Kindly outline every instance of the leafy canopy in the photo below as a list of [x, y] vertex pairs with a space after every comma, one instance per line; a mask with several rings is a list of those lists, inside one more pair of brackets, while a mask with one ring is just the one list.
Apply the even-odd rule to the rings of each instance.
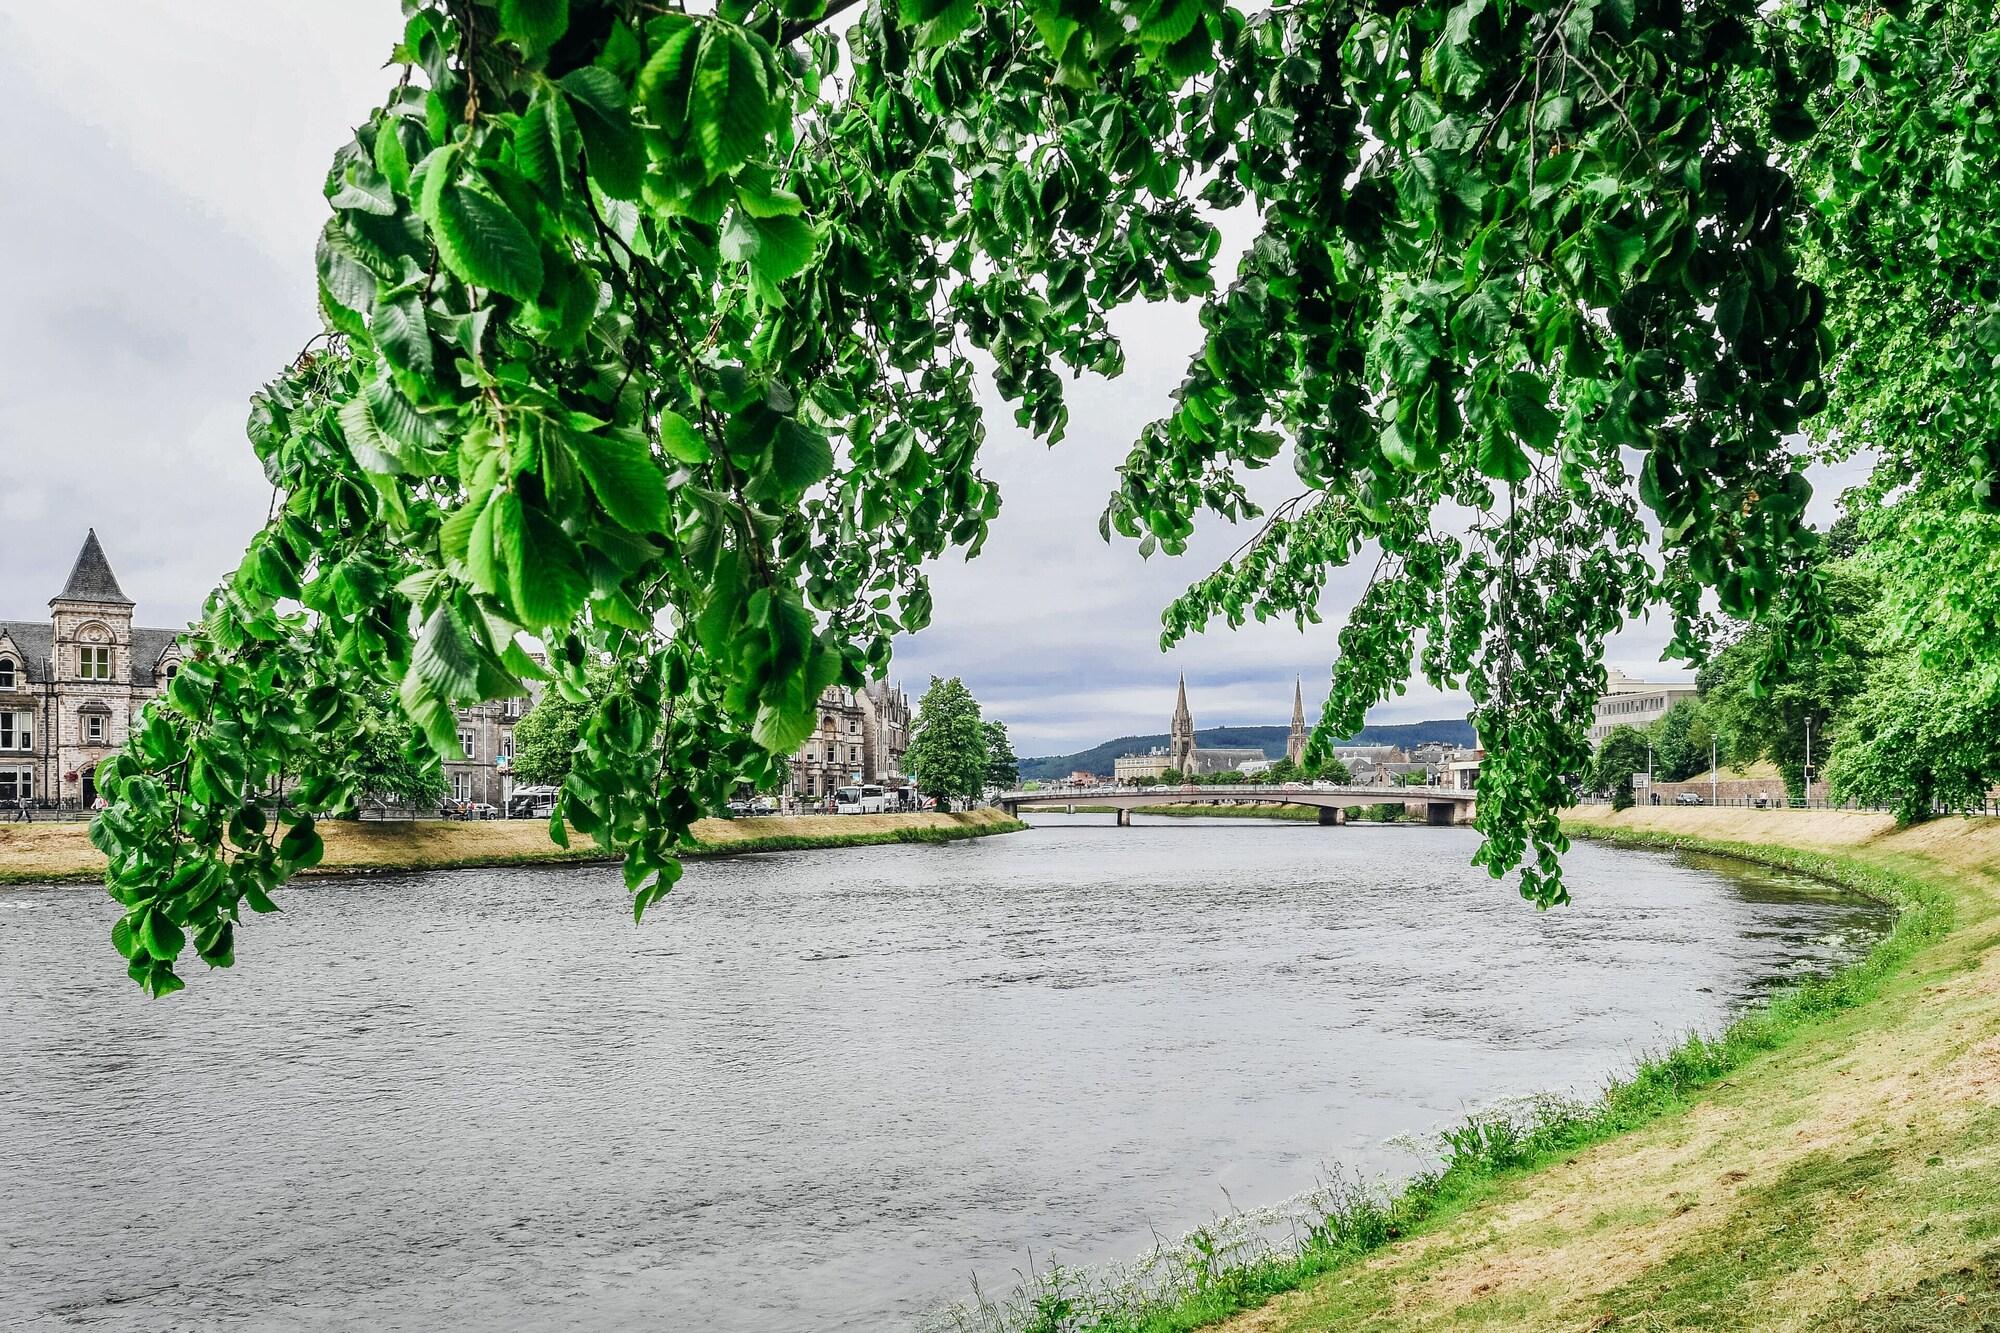
[[990, 767], [988, 724], [981, 721], [979, 705], [958, 677], [943, 679], [934, 677], [919, 704], [904, 762], [910, 775], [922, 791], [944, 803], [954, 799], [970, 801], [983, 794]]
[[[96, 825], [132, 976], [156, 995], [177, 988], [182, 951], [227, 964], [234, 924], [318, 853], [312, 822], [344, 793], [309, 737], [352, 728], [368, 688], [391, 684], [438, 754], [455, 752], [454, 706], [545, 687], [571, 702], [593, 697], [553, 821], [622, 851], [636, 915], [672, 888], [688, 823], [743, 783], [769, 789], [828, 685], [860, 686], [932, 612], [925, 561], [981, 545], [1000, 498], [979, 468], [974, 352], [1022, 427], [1053, 443], [1065, 434], [1065, 378], [1123, 368], [1109, 315], [1134, 300], [1199, 299], [1206, 338], [1181, 384], [1122, 464], [1102, 530], [1178, 553], [1202, 514], [1266, 521], [1242, 551], [1167, 610], [1166, 640], [1253, 615], [1316, 620], [1328, 571], [1364, 559], [1375, 575], [1342, 630], [1319, 745], [1412, 674], [1471, 693], [1489, 758], [1480, 777], [1481, 861], [1540, 903], [1563, 901], [1556, 813], [1583, 764], [1603, 636], [1654, 604], [1674, 615], [1677, 651], [1703, 649], [1706, 605], [1771, 624], [1773, 658], [1820, 651], [1829, 635], [1796, 433], [1826, 411], [1911, 429], [1900, 456], [1960, 498], [1992, 470], [1994, 44], [1969, 0], [1860, 9], [1741, 0], [1280, 0], [1251, 14], [1222, 0], [727, 0], [693, 9], [629, 0], [407, 0], [394, 87], [331, 164], [317, 258], [325, 338], [257, 396], [249, 434], [277, 494], [272, 519], [207, 606], [189, 666], [98, 780], [115, 804]], [[1242, 478], [1287, 456], [1301, 491], [1261, 516]], [[1224, 285], [1218, 215], [1240, 208], [1257, 233]], [[1852, 287], [1904, 321], [1833, 342], [1867, 316], [1828, 305]], [[1921, 421], [1896, 416], [1902, 358], [1921, 360]]]

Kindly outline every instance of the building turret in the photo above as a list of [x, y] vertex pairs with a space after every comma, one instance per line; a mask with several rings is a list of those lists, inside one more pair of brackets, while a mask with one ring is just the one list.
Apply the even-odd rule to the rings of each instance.
[[1194, 727], [1187, 699], [1184, 672], [1180, 677], [1177, 704], [1170, 724], [1169, 754], [1172, 768], [1184, 775], [1193, 773], [1195, 744]]
[[1296, 765], [1302, 762], [1308, 734], [1303, 710], [1302, 695], [1302, 682], [1295, 678], [1295, 691], [1294, 708], [1286, 748], [1286, 758]]

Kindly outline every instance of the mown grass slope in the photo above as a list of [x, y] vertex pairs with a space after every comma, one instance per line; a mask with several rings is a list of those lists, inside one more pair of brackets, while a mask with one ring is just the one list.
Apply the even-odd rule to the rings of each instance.
[[1659, 843], [1680, 839], [1817, 853], [1924, 885], [1948, 899], [1952, 924], [1875, 982], [1859, 1004], [1816, 1018], [1653, 1121], [1534, 1170], [1498, 1174], [1460, 1205], [1440, 1212], [1404, 1239], [1331, 1271], [1222, 1326], [1236, 1333], [1306, 1333], [1310, 1330], [1814, 1330], [2000, 1330], [2000, 820], [1944, 820], [1900, 831], [1881, 815], [1660, 808], [1577, 822], [1577, 832]]

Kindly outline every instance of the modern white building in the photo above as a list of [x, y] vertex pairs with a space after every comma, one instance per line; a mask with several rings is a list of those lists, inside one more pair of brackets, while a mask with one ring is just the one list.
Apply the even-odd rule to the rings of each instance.
[[1593, 745], [1598, 744], [1618, 726], [1628, 726], [1642, 730], [1659, 720], [1677, 703], [1698, 696], [1694, 683], [1657, 683], [1634, 679], [1615, 669], [1607, 672], [1607, 685], [1595, 708], [1595, 720], [1589, 732], [1589, 739]]

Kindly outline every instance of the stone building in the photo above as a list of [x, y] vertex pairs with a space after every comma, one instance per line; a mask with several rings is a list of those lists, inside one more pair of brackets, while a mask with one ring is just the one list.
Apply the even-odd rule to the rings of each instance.
[[540, 696], [540, 682], [530, 682], [533, 697], [490, 701], [457, 709], [459, 742], [464, 758], [444, 763], [449, 795], [457, 801], [491, 805], [503, 814], [512, 788], [513, 727]]
[[42, 805], [92, 806], [97, 795], [93, 774], [97, 765], [125, 742], [138, 711], [172, 679], [183, 659], [176, 630], [134, 625], [134, 603], [122, 591], [93, 529], [88, 533], [63, 590], [50, 600], [48, 621], [0, 621], [0, 805], [26, 799]]
[[[1261, 747], [1202, 747], [1197, 744], [1183, 673], [1179, 681], [1176, 706], [1171, 719], [1164, 768], [1146, 774], [1156, 776], [1158, 772], [1171, 771], [1186, 775], [1204, 775], [1240, 769], [1243, 763], [1261, 761], [1267, 758]], [[1150, 769], [1152, 756], [1126, 756], [1114, 762], [1115, 772], [1135, 777]], [[1302, 751], [1304, 742], [1302, 699], [1295, 688], [1294, 741]]]
[[[92, 807], [97, 794], [93, 776], [96, 766], [125, 743], [139, 710], [172, 679], [184, 657], [178, 630], [134, 625], [135, 605], [123, 592], [93, 529], [88, 533], [63, 590], [50, 600], [48, 621], [0, 621], [0, 808], [25, 798], [41, 806]], [[459, 710], [459, 736], [467, 758], [445, 765], [450, 792], [459, 798], [504, 808], [512, 750], [512, 726], [532, 703], [530, 699], [491, 702]]]
[[1155, 747], [1144, 754], [1119, 756], [1114, 759], [1114, 780], [1121, 784], [1133, 782], [1141, 778], [1158, 778], [1171, 768], [1171, 760], [1165, 747]]
[[792, 757], [784, 797], [788, 808], [810, 807], [823, 801], [842, 786], [858, 784], [902, 785], [912, 723], [912, 709], [903, 690], [882, 679], [858, 691], [844, 687], [831, 687], [821, 695], [819, 725]]

